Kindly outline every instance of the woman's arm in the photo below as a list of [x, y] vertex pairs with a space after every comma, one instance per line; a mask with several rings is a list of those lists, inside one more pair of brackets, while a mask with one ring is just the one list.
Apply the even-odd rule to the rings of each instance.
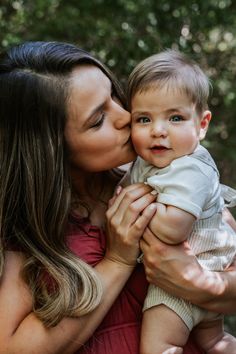
[[0, 319], [0, 353], [9, 354], [22, 353], [26, 354], [39, 353], [60, 353], [67, 354], [75, 352], [91, 335], [103, 318], [118, 295], [132, 271], [134, 267], [119, 263], [119, 264], [106, 259], [102, 260], [97, 266], [96, 269], [100, 275], [104, 286], [104, 296], [100, 305], [91, 313], [85, 316], [78, 318], [64, 318], [57, 326], [49, 328], [44, 327], [41, 321], [36, 317], [32, 311], [32, 305], [30, 293], [20, 276], [20, 270], [24, 260], [21, 254], [14, 252], [8, 252], [6, 259], [6, 265], [0, 289], [0, 306], [1, 310]]
[[[223, 272], [214, 272], [203, 269], [199, 264], [196, 258], [191, 251], [187, 242], [174, 246], [170, 246], [158, 240], [148, 227], [144, 234], [143, 238], [140, 242], [140, 247], [144, 254], [143, 261], [148, 281], [157, 285], [176, 296], [184, 298], [193, 303], [212, 311], [227, 313], [232, 313], [236, 311], [236, 262], [229, 268]], [[228, 212], [226, 217], [229, 217]]]
[[133, 270], [135, 265], [135, 261], [139, 251], [139, 240], [144, 230], [154, 213], [156, 209], [148, 206], [153, 200], [149, 187], [139, 185], [131, 188], [131, 186], [124, 190], [117, 200], [107, 212], [108, 226], [108, 246], [105, 258], [96, 266], [96, 270], [99, 274], [104, 287], [104, 293], [102, 301], [96, 309], [86, 316], [74, 318], [64, 318], [57, 326], [49, 328], [44, 327], [42, 323], [32, 312], [32, 299], [28, 288], [22, 279], [20, 274], [25, 257], [20, 253], [14, 252], [6, 252], [6, 259], [4, 271], [0, 285], [0, 354], [14, 354], [18, 353], [31, 354], [69, 354], [73, 353], [83, 345], [101, 322], [122, 289]]

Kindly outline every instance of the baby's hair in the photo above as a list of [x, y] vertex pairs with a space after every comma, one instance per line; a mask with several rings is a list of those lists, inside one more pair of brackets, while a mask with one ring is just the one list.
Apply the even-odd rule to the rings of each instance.
[[129, 107], [131, 107], [131, 100], [137, 92], [144, 92], [150, 89], [162, 88], [179, 90], [186, 94], [189, 98], [196, 106], [196, 110], [201, 113], [208, 108], [207, 100], [208, 102], [210, 83], [208, 78], [206, 75], [198, 65], [184, 54], [174, 50], [168, 49], [160, 53], [153, 55], [145, 59], [137, 65], [131, 73], [128, 82], [128, 99]]

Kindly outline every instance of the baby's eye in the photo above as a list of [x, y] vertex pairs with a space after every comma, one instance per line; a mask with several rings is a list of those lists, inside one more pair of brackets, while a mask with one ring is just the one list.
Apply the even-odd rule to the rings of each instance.
[[150, 118], [146, 116], [142, 116], [137, 118], [137, 122], [142, 124], [146, 124], [150, 122]]
[[177, 122], [182, 121], [184, 120], [183, 116], [179, 115], [174, 115], [172, 116], [171, 116], [169, 120], [173, 122]]

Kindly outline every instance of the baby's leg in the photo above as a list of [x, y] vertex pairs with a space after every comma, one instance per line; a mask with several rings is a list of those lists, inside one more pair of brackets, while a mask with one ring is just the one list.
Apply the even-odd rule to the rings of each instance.
[[142, 324], [141, 339], [140, 350], [140, 354], [183, 354], [183, 347], [186, 343], [189, 335], [189, 330], [185, 324], [179, 316], [173, 311], [164, 305], [159, 305], [150, 308], [144, 312]]
[[196, 326], [193, 333], [197, 343], [206, 353], [211, 354], [236, 354], [236, 338], [227, 333], [224, 332], [223, 325], [223, 319], [213, 321], [203, 322]]

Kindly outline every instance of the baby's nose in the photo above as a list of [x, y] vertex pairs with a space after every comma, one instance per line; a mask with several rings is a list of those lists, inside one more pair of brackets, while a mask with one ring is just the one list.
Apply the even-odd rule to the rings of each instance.
[[156, 136], [166, 136], [167, 134], [167, 128], [164, 122], [157, 122], [153, 124], [152, 130], [152, 134]]

